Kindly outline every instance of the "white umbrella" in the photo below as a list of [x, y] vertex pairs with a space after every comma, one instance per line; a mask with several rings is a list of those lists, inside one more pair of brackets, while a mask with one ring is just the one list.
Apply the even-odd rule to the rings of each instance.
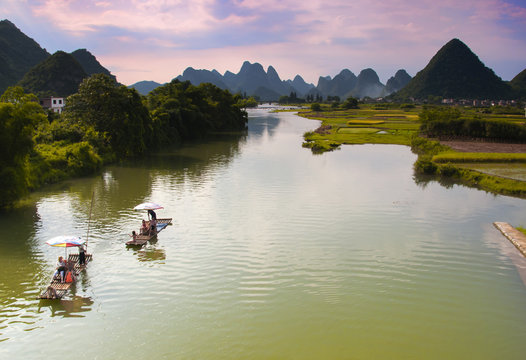
[[142, 203], [134, 207], [134, 210], [154, 210], [163, 209], [163, 206], [159, 205], [159, 204], [151, 202], [144, 202], [146, 203]]

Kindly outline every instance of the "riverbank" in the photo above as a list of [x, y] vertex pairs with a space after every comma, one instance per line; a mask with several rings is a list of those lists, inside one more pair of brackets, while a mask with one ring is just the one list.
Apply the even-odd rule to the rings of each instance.
[[[361, 105], [360, 109], [344, 110], [325, 108], [324, 111], [316, 112], [306, 109], [298, 111], [298, 116], [323, 121], [318, 129], [305, 133], [303, 146], [311, 149], [315, 154], [337, 149], [343, 144], [394, 144], [411, 146], [412, 150], [420, 156], [414, 166], [416, 172], [441, 178], [449, 178], [465, 185], [479, 188], [493, 193], [526, 198], [526, 144], [483, 141], [436, 140], [419, 137], [420, 122], [419, 115], [423, 107], [396, 108], [374, 105]], [[519, 122], [525, 119], [517, 115], [504, 117], [506, 121]], [[503, 115], [483, 114], [485, 119], [504, 120]]]
[[494, 226], [518, 249], [522, 254], [524, 256], [526, 256], [526, 234], [515, 228], [509, 224], [505, 222], [494, 222]]

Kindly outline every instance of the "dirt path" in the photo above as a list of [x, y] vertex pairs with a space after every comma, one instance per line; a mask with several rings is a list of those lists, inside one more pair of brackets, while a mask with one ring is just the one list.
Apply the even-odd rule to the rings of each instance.
[[474, 152], [497, 153], [526, 153], [526, 144], [497, 143], [490, 142], [468, 141], [440, 141], [441, 144], [446, 145], [457, 151], [464, 152]]

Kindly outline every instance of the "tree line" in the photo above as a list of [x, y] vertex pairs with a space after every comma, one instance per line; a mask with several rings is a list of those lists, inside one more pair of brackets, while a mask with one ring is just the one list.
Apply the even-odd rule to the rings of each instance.
[[477, 114], [468, 114], [462, 113], [459, 109], [452, 107], [425, 107], [419, 115], [421, 122], [421, 132], [429, 137], [472, 138], [496, 141], [508, 141], [522, 143], [526, 142], [526, 125], [503, 120], [485, 119]]
[[241, 97], [208, 83], [197, 86], [175, 80], [156, 89], [145, 97], [140, 95], [136, 90], [116, 83], [108, 75], [96, 74], [81, 82], [78, 92], [68, 97], [62, 114], [47, 112], [40, 106], [35, 95], [25, 93], [21, 87], [10, 87], [0, 98], [0, 208], [7, 208], [30, 191], [48, 183], [56, 182], [69, 177], [87, 175], [99, 171], [103, 165], [130, 157], [136, 157], [165, 146], [204, 137], [211, 132], [239, 130], [244, 130], [247, 122], [247, 115]]

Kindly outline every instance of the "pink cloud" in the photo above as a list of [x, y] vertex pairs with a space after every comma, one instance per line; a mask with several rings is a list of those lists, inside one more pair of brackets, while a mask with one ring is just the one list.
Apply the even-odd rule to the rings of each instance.
[[526, 58], [526, 8], [504, 0], [424, 0], [418, 1], [396, 0], [334, 0], [329, 2], [318, 0], [234, 0], [229, 3], [220, 3], [216, 0], [114, 0], [48, 0], [36, 2], [7, 0], [10, 13], [31, 15], [42, 21], [46, 20], [58, 29], [57, 33], [77, 37], [78, 47], [87, 47], [126, 84], [149, 78], [163, 83], [181, 73], [187, 67], [237, 71], [244, 60], [257, 61], [265, 66], [273, 65], [284, 79], [291, 78], [299, 73], [309, 81], [316, 83], [319, 75], [334, 75], [345, 67], [356, 73], [367, 66], [378, 70], [381, 80], [385, 82], [398, 68], [406, 68], [412, 75], [424, 67], [437, 50], [450, 39], [458, 37], [474, 50], [487, 65], [495, 66], [496, 74], [506, 61], [519, 63]]
[[97, 27], [115, 27], [135, 31], [164, 31], [177, 34], [207, 31], [213, 31], [214, 27], [232, 24], [242, 24], [252, 19], [233, 15], [223, 19], [217, 19], [210, 12], [211, 5], [216, 1], [211, 0], [174, 1], [166, 0], [136, 0], [130, 1], [118, 0], [110, 2], [104, 1], [64, 0], [48, 0], [33, 7], [34, 16], [48, 18], [54, 25], [63, 30], [69, 31], [78, 35], [87, 32], [95, 31]]

